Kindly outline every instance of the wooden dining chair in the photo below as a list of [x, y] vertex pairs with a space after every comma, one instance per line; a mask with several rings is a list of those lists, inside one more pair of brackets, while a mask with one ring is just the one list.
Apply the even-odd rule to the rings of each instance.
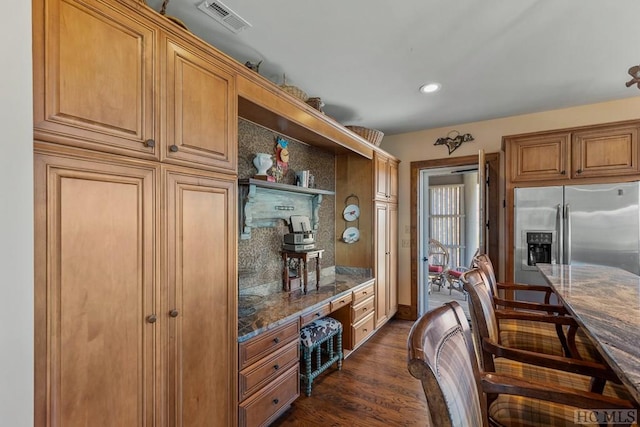
[[[552, 324], [521, 319], [501, 319], [499, 327], [504, 340], [508, 340], [511, 347], [586, 360], [596, 361], [602, 363], [603, 359], [594, 344], [581, 328], [564, 325]], [[492, 299], [494, 308], [499, 309], [511, 309], [529, 312], [570, 316], [564, 305], [549, 303], [554, 292], [550, 286], [513, 283], [497, 282], [492, 262], [487, 254], [479, 254], [474, 257], [472, 264], [484, 273], [486, 280], [485, 284]], [[544, 303], [539, 303], [501, 298], [501, 292], [507, 290], [524, 290], [545, 293]]]
[[412, 376], [420, 380], [428, 403], [432, 425], [440, 427], [498, 426], [562, 426], [573, 425], [575, 410], [582, 410], [592, 414], [590, 410], [604, 408], [632, 409], [632, 405], [626, 401], [593, 393], [566, 388], [556, 387], [552, 384], [538, 382], [512, 376], [483, 372], [478, 365], [468, 322], [462, 309], [457, 302], [453, 301], [426, 313], [414, 323], [408, 337], [408, 369]]
[[481, 366], [484, 371], [518, 376], [576, 389], [595, 392], [622, 399], [631, 400], [630, 396], [612, 369], [603, 363], [575, 359], [515, 348], [503, 339], [499, 327], [500, 319], [510, 318], [521, 319], [554, 325], [575, 325], [575, 321], [572, 317], [546, 314], [534, 314], [494, 308], [491, 296], [485, 284], [487, 278], [481, 270], [477, 268], [465, 273], [464, 286], [469, 295], [469, 308], [473, 331]]

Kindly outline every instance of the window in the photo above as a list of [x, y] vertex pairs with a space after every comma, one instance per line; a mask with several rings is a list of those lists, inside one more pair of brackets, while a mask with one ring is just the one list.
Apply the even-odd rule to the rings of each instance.
[[466, 248], [465, 243], [465, 221], [464, 188], [464, 184], [453, 184], [449, 185], [435, 185], [429, 187], [429, 237], [437, 240], [445, 246], [449, 252], [450, 256], [450, 267], [464, 265], [465, 254]]

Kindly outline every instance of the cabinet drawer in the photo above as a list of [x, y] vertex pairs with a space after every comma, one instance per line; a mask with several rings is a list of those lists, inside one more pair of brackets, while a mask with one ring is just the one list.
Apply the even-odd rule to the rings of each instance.
[[268, 425], [299, 396], [299, 365], [295, 366], [245, 401], [239, 405], [239, 425], [249, 427]]
[[331, 312], [337, 311], [339, 309], [351, 303], [352, 299], [352, 294], [350, 293], [343, 296], [335, 299], [330, 303], [331, 307], [330, 308]]
[[369, 314], [374, 312], [374, 304], [375, 306], [373, 295], [365, 300], [352, 307], [352, 314], [353, 324], [358, 322]]
[[266, 357], [255, 364], [240, 372], [239, 377], [239, 400], [241, 401], [295, 364], [299, 363], [299, 345], [297, 341], [293, 341], [272, 355]]
[[357, 304], [374, 295], [374, 282], [371, 283], [357, 290], [353, 291], [353, 304]]
[[263, 333], [239, 345], [239, 365], [240, 369], [247, 367], [261, 358], [270, 354], [294, 340], [298, 340], [300, 331], [298, 318], [294, 321], [274, 329]]
[[374, 331], [374, 313], [372, 313], [353, 325], [352, 330], [354, 347], [356, 347]]
[[332, 304], [328, 303], [312, 311], [301, 316], [301, 326], [304, 326], [314, 320], [327, 316], [331, 311], [331, 305]]

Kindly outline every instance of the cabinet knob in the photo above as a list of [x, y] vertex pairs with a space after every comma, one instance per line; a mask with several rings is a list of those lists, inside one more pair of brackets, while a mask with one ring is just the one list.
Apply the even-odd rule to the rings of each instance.
[[156, 322], [157, 320], [157, 316], [154, 314], [147, 316], [146, 320], [147, 320], [148, 323], [152, 323], [152, 324]]
[[169, 150], [172, 152], [176, 152], [180, 149], [179, 148], [178, 146], [174, 144], [169, 147]]
[[321, 314], [319, 311], [317, 314], [316, 312], [316, 317], [320, 317], [321, 315]]
[[274, 398], [276, 399], [273, 399], [273, 404], [277, 405], [279, 403], [279, 399], [278, 398]]
[[279, 368], [279, 364], [275, 364], [273, 368], [275, 369], [273, 370], [278, 370]]
[[583, 172], [582, 169], [578, 169], [576, 172], [577, 174], [581, 174]]
[[275, 337], [273, 340], [273, 342], [277, 344], [278, 342], [279, 344], [280, 339], [279, 341], [279, 337]]
[[564, 171], [563, 169], [560, 173], [563, 175], [567, 174], [566, 173], [565, 169]]
[[144, 144], [145, 146], [151, 148], [155, 147], [155, 141], [153, 139], [149, 139], [144, 142]]
[[179, 314], [178, 310], [174, 309], [169, 312], [169, 315], [174, 318], [178, 316]]

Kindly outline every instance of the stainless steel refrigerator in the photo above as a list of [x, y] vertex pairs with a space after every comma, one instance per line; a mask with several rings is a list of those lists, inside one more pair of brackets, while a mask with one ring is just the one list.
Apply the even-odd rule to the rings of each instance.
[[640, 213], [639, 208], [640, 182], [627, 183], [521, 188], [515, 190], [514, 274], [516, 282], [534, 284], [547, 284], [534, 265], [539, 262], [569, 264], [586, 263], [618, 267], [636, 274], [640, 274]]

